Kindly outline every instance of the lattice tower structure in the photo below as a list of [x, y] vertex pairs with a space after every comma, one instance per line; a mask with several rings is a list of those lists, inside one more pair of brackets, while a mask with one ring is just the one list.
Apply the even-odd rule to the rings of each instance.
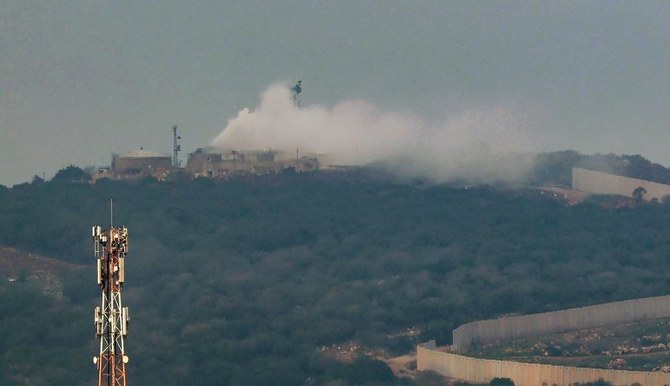
[[127, 386], [126, 375], [126, 366], [129, 360], [125, 352], [125, 339], [128, 333], [129, 316], [128, 307], [122, 307], [122, 290], [125, 280], [125, 257], [128, 252], [128, 229], [123, 227], [103, 229], [99, 226], [94, 226], [92, 231], [94, 242], [94, 251], [97, 262], [97, 282], [101, 289], [101, 306], [95, 308], [94, 319], [96, 334], [100, 343], [100, 349], [99, 356], [93, 358], [93, 362], [98, 366], [98, 386]]

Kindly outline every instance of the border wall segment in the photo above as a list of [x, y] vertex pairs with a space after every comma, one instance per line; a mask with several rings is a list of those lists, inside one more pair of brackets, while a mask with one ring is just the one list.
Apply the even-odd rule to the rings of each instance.
[[582, 384], [602, 379], [616, 386], [624, 386], [638, 383], [644, 386], [665, 386], [670, 385], [670, 373], [598, 369], [523, 363], [508, 361], [472, 358], [460, 355], [435, 350], [434, 341], [417, 346], [417, 371], [431, 370], [448, 377], [455, 378], [477, 383], [489, 383], [494, 377], [511, 378], [516, 386], [564, 386], [578, 383]]
[[606, 173], [578, 168], [572, 168], [572, 189], [580, 191], [595, 194], [614, 194], [629, 197], [633, 197], [633, 192], [639, 187], [645, 188], [646, 193], [642, 198], [648, 201], [655, 199], [661, 200], [666, 196], [670, 195], [670, 185]]
[[670, 317], [670, 295], [622, 301], [544, 313], [472, 322], [460, 326], [453, 331], [453, 351], [462, 352], [467, 351], [472, 344], [479, 343], [490, 343], [499, 340], [544, 335], [608, 325], [627, 323], [641, 320]]

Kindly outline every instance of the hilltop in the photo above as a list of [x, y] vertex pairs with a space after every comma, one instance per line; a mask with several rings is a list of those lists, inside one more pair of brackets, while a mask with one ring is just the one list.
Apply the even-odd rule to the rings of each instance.
[[[222, 154], [223, 150], [210, 149], [206, 151], [201, 149], [191, 155], [198, 167], [192, 165], [182, 168], [171, 166], [169, 156], [160, 157], [164, 167], [157, 167], [154, 156], [140, 157], [136, 155], [127, 156], [127, 161], [130, 165], [124, 168], [117, 165], [121, 163], [117, 159], [112, 168], [88, 167], [84, 169], [72, 165], [63, 168], [54, 176], [53, 181], [80, 182], [89, 182], [113, 180], [140, 180], [146, 178], [154, 178], [161, 181], [184, 181], [202, 178], [221, 180], [238, 179], [251, 179], [255, 177], [271, 175], [286, 175], [303, 172], [312, 175], [319, 175], [323, 178], [340, 179], [342, 175], [360, 180], [382, 180], [411, 185], [421, 184], [437, 185], [431, 178], [418, 176], [412, 177], [400, 171], [402, 162], [398, 161], [387, 163], [380, 162], [363, 167], [355, 166], [334, 166], [322, 165], [316, 160], [309, 165], [303, 163], [312, 159], [304, 155], [297, 164], [295, 159], [280, 158], [281, 152], [271, 151], [248, 152], [243, 165], [237, 157], [242, 157], [241, 153], [234, 151]], [[572, 150], [510, 156], [511, 162], [518, 164], [518, 175], [523, 177], [517, 179], [497, 178], [495, 172], [483, 179], [476, 176], [469, 178], [466, 172], [451, 180], [451, 184], [472, 185], [501, 185], [511, 187], [545, 186], [570, 188], [572, 168], [580, 168], [666, 184], [670, 184], [670, 170], [664, 166], [650, 161], [639, 155], [594, 154], [590, 155], [581, 154]], [[42, 178], [34, 175], [32, 183], [37, 184], [45, 182]], [[215, 160], [226, 164], [218, 169], [214, 167]], [[227, 164], [238, 165], [234, 168]]]

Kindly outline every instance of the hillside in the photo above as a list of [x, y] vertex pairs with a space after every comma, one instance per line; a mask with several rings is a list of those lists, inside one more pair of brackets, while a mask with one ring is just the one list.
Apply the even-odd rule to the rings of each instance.
[[45, 293], [49, 293], [62, 298], [63, 281], [63, 277], [78, 270], [88, 268], [84, 265], [74, 264], [59, 259], [26, 252], [15, 248], [5, 247], [0, 247], [0, 279], [10, 282], [24, 282], [29, 281], [43, 283], [45, 286]]
[[[0, 284], [3, 334], [0, 338], [3, 384], [90, 384], [96, 372], [90, 358], [97, 353], [91, 313], [99, 298], [94, 274], [90, 225], [109, 223], [109, 198], [114, 198], [114, 223], [130, 228], [130, 252], [127, 259], [124, 304], [130, 307], [132, 317], [128, 342], [129, 382], [146, 385], [264, 385], [329, 384], [363, 384], [374, 379], [384, 384], [410, 384], [408, 380], [393, 379], [388, 367], [363, 355], [367, 352], [395, 355], [409, 352], [416, 342], [431, 339], [448, 344], [452, 329], [461, 323], [512, 313], [532, 313], [670, 292], [669, 267], [670, 235], [667, 230], [670, 206], [661, 203], [614, 209], [588, 203], [568, 207], [533, 190], [507, 190], [500, 188], [399, 184], [365, 172], [274, 175], [224, 181], [207, 180], [160, 182], [150, 179], [133, 182], [101, 181], [94, 185], [55, 180], [0, 189], [0, 244], [34, 254], [40, 254], [85, 268], [68, 270], [63, 275], [63, 300], [42, 292], [26, 282]], [[321, 348], [354, 343], [363, 358], [340, 363]]]

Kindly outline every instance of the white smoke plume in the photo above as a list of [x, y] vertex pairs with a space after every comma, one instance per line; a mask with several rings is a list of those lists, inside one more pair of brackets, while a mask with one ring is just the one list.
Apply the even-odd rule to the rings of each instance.
[[501, 108], [487, 109], [471, 109], [439, 122], [429, 122], [415, 115], [404, 113], [383, 112], [373, 104], [362, 100], [346, 100], [331, 107], [312, 105], [300, 108], [294, 104], [287, 83], [271, 85], [262, 93], [260, 105], [253, 111], [243, 108], [234, 119], [229, 119], [226, 127], [212, 142], [213, 147], [241, 150], [271, 149], [307, 153], [327, 154], [336, 165], [381, 165], [401, 176], [426, 178], [438, 182], [460, 179], [479, 182], [517, 181], [523, 178], [531, 165], [531, 157], [522, 154], [529, 151], [531, 142], [521, 129], [523, 121], [521, 116]]

